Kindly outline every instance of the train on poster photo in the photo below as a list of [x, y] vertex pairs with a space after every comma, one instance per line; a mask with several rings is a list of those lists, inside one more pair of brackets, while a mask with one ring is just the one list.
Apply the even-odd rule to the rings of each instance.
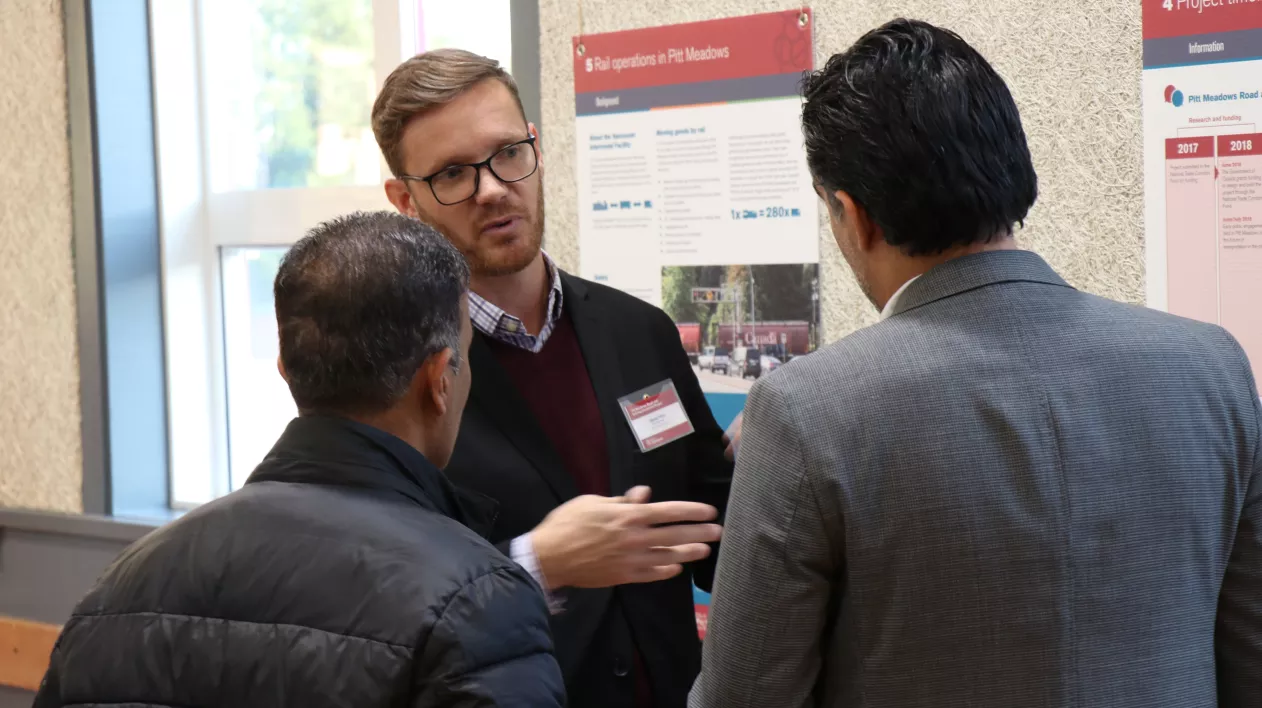
[[669, 266], [662, 269], [662, 307], [675, 321], [685, 348], [706, 390], [724, 392], [749, 389], [743, 381], [759, 379], [794, 358], [808, 354], [819, 346], [818, 264]]

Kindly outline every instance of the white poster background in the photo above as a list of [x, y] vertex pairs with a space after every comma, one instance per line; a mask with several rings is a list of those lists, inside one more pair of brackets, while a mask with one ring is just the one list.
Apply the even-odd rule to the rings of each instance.
[[[1246, 95], [1262, 87], [1262, 60], [1149, 69], [1143, 71], [1142, 81], [1144, 160], [1144, 172], [1147, 302], [1150, 307], [1168, 311], [1169, 262], [1167, 256], [1166, 139], [1176, 138], [1242, 134], [1262, 132], [1262, 100], [1248, 98], [1225, 101], [1193, 102], [1190, 97], [1225, 94]], [[1165, 89], [1171, 85], [1184, 95], [1181, 107], [1165, 101]]]
[[801, 101], [797, 96], [777, 99], [578, 117], [576, 134], [579, 201], [580, 275], [616, 287], [656, 305], [661, 305], [661, 269], [665, 266], [794, 264], [819, 262], [817, 197], [807, 168], [800, 125]]

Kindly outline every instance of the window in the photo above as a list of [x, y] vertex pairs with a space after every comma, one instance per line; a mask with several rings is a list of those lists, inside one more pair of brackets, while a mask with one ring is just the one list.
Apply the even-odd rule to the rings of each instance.
[[387, 173], [370, 128], [371, 107], [383, 79], [405, 58], [419, 51], [454, 46], [491, 56], [512, 69], [513, 33], [509, 0], [168, 0], [150, 4], [161, 209], [172, 504], [185, 509], [241, 486], [296, 412], [276, 365], [278, 351], [271, 284], [286, 248], [319, 222], [354, 210], [390, 209], [381, 186]]
[[417, 0], [417, 52], [448, 47], [459, 47], [495, 59], [510, 72], [512, 71], [512, 33], [509, 0]]
[[[361, 207], [380, 208], [381, 161], [369, 120], [378, 84], [374, 67], [373, 2], [367, 0], [217, 0], [202, 5], [207, 157], [211, 198], [211, 237], [219, 249], [220, 261], [229, 487], [239, 488], [296, 412], [277, 367], [278, 348], [270, 285], [288, 243], [298, 238], [306, 227], [328, 214], [312, 215], [308, 224], [285, 218], [283, 210], [296, 207], [319, 210], [321, 205], [308, 200], [317, 193], [335, 211]], [[253, 209], [282, 210], [278, 218], [258, 219]], [[321, 188], [350, 188], [331, 193], [310, 191]], [[282, 196], [269, 190], [289, 190]]]
[[264, 456], [297, 412], [277, 365], [279, 351], [272, 285], [286, 247], [253, 248], [223, 247], [221, 251], [224, 305], [224, 356], [226, 371], [229, 444], [229, 464], [232, 488], [239, 488], [245, 481], [250, 471]]
[[262, 188], [289, 188], [376, 184], [380, 178], [378, 154], [370, 126], [370, 110], [375, 92], [372, 0], [217, 0], [203, 4], [203, 37], [210, 189], [215, 192]]

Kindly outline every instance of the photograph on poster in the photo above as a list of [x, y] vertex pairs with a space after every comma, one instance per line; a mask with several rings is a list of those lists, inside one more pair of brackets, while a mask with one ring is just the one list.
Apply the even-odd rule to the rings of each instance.
[[682, 340], [705, 393], [747, 393], [755, 381], [793, 359], [814, 351], [818, 341], [818, 266], [814, 264], [770, 265], [668, 266], [662, 269], [662, 307], [676, 322]]

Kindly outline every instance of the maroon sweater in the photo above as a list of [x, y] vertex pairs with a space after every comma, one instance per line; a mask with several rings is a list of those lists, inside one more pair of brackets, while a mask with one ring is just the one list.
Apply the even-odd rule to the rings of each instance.
[[488, 338], [492, 351], [513, 382], [582, 494], [606, 495], [610, 494], [609, 461], [604, 425], [599, 405], [574, 328], [568, 316], [562, 316], [542, 349], [537, 354]]
[[[544, 346], [537, 354], [487, 337], [495, 357], [513, 382], [582, 494], [610, 496], [609, 459], [604, 425], [599, 404], [570, 315], [566, 314], [561, 317]], [[650, 708], [654, 702], [642, 658], [637, 649], [635, 658], [635, 705], [639, 708]]]

